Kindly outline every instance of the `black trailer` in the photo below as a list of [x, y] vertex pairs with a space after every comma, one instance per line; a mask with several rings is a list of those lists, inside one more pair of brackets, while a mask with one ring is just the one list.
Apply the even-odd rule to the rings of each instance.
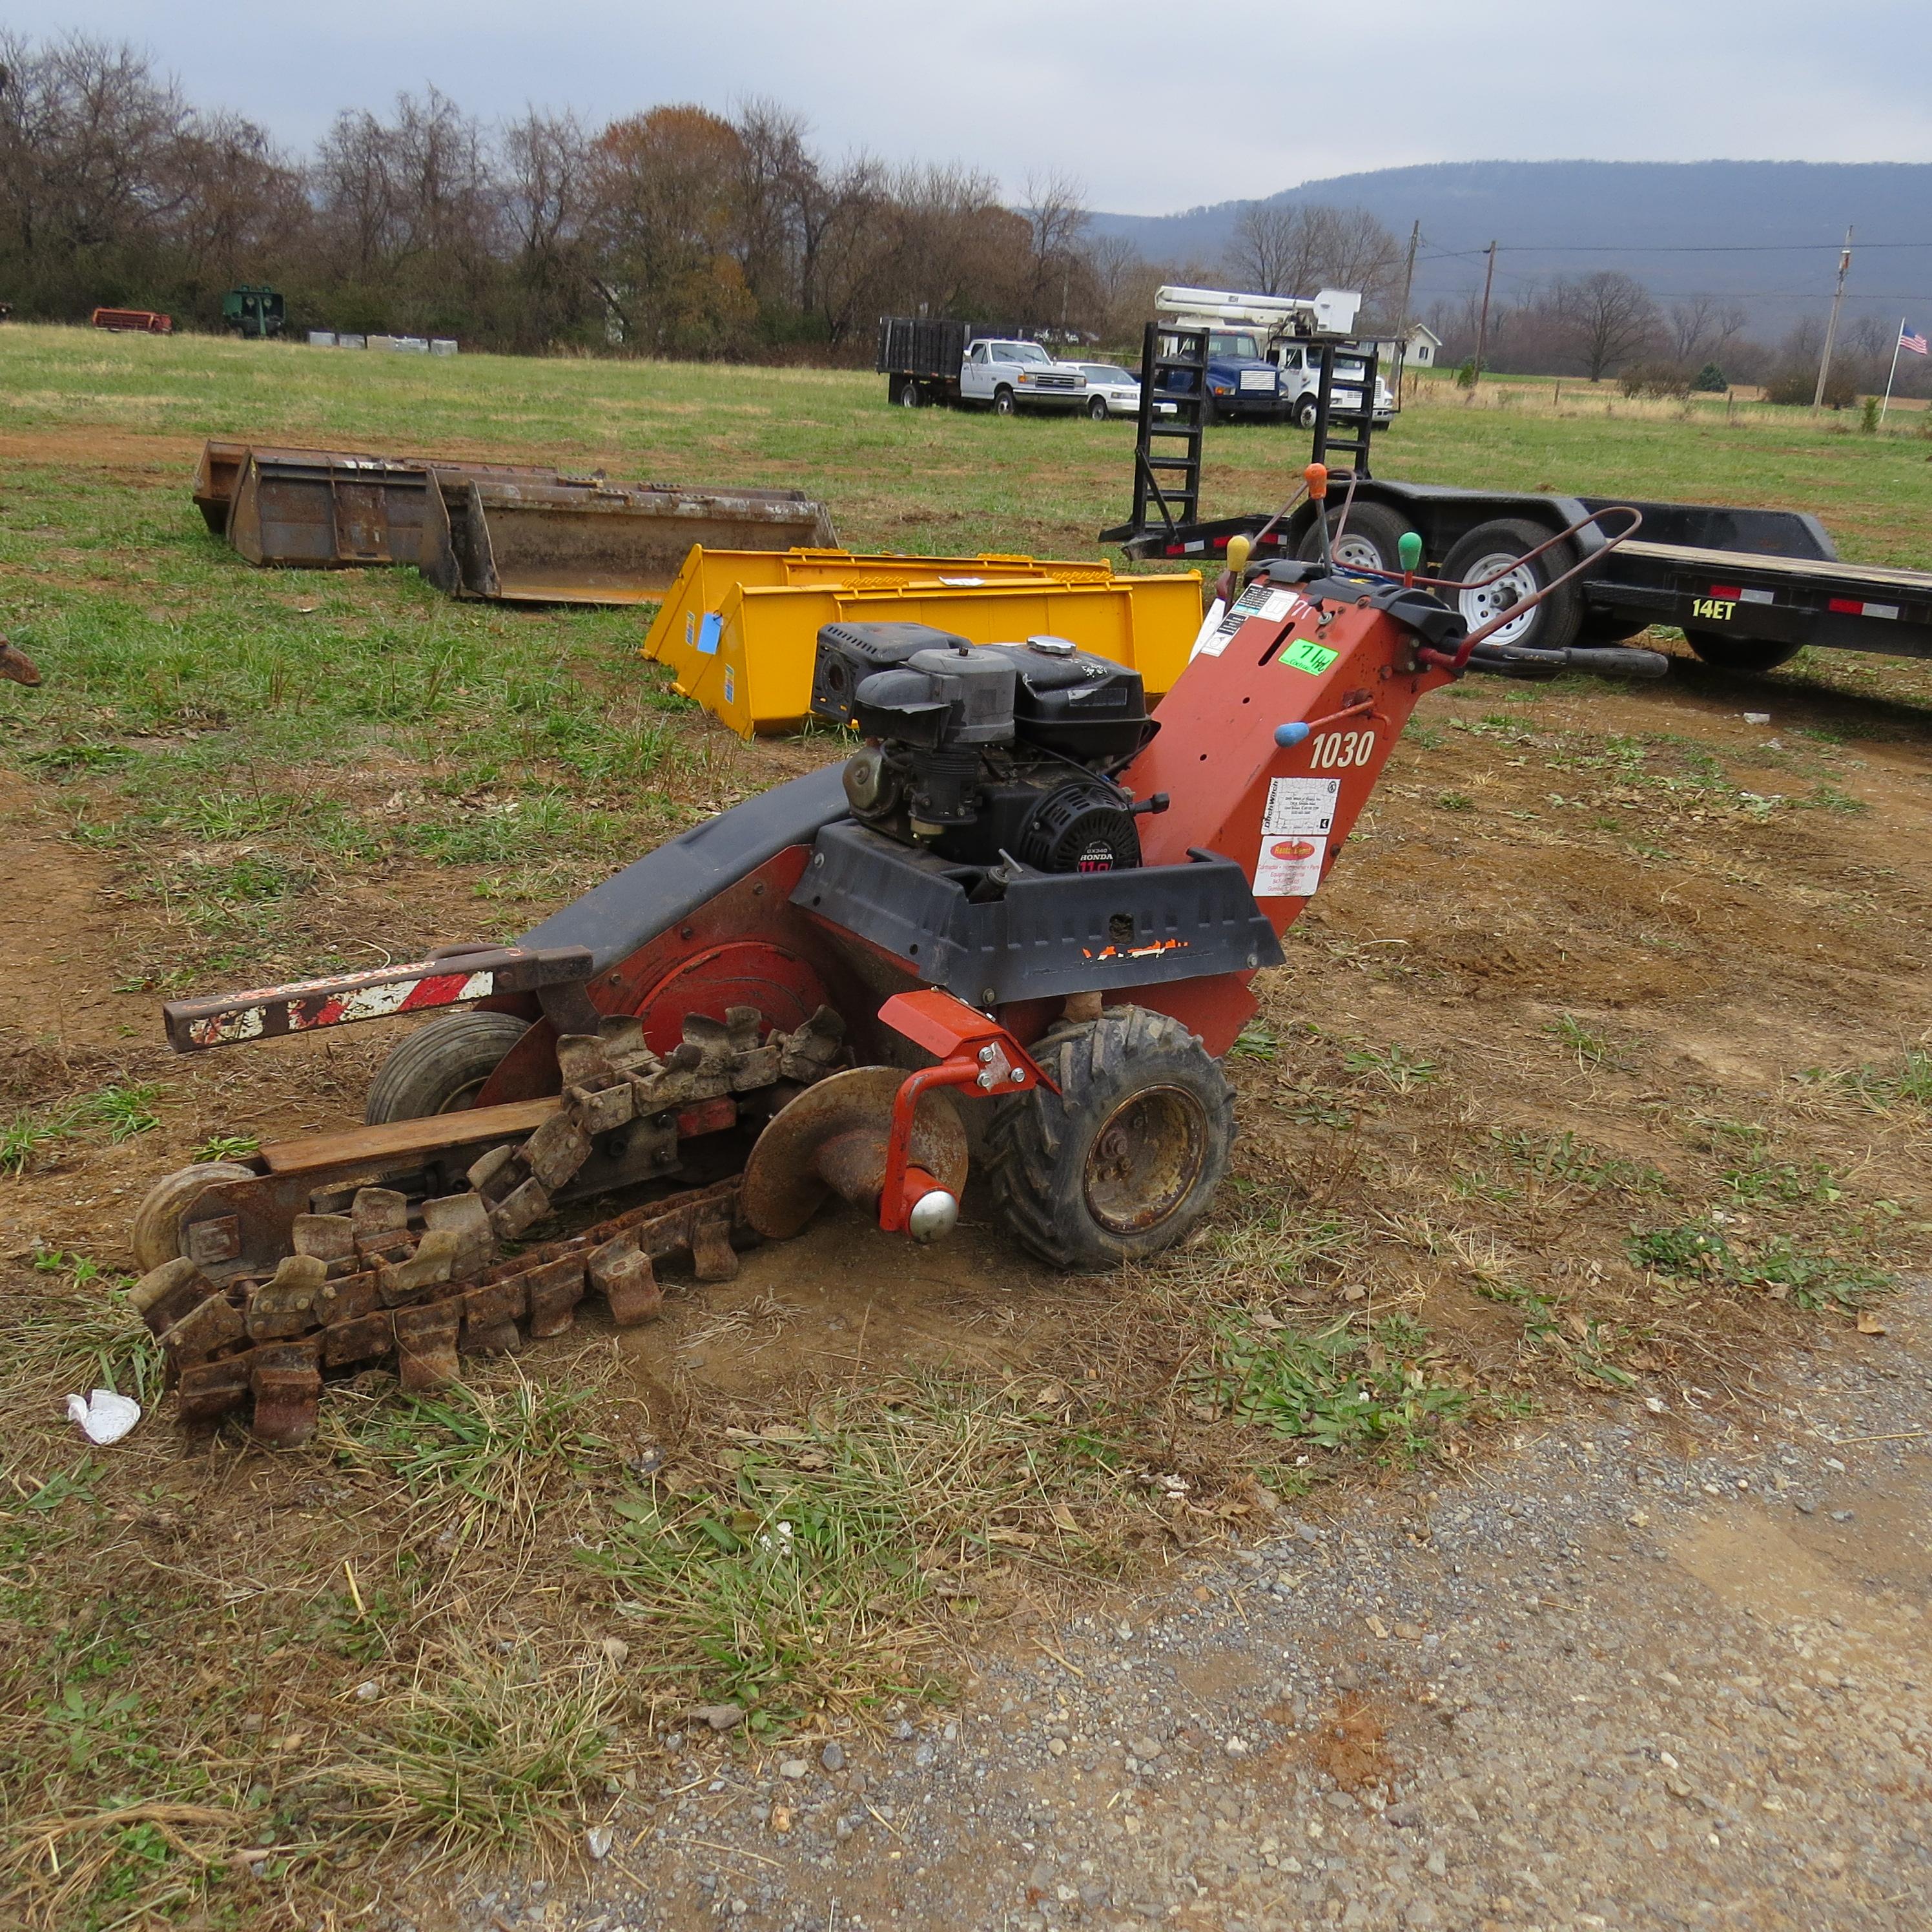
[[968, 322], [940, 319], [882, 316], [879, 322], [875, 368], [886, 377], [889, 398], [893, 403], [909, 407], [960, 402], [960, 374], [968, 344], [977, 332]]
[[[1593, 511], [1628, 502], [1643, 514], [1637, 537], [1605, 554], [1604, 561], [1496, 634], [1497, 644], [1546, 651], [1613, 644], [1657, 624], [1677, 627], [1704, 661], [1727, 670], [1762, 671], [1786, 662], [1805, 646], [1932, 657], [1932, 572], [1844, 562], [1817, 518], [1794, 511], [1410, 484], [1368, 476], [1364, 447], [1354, 470], [1334, 472], [1325, 510], [1335, 560], [1378, 571], [1397, 571], [1399, 539], [1411, 530], [1422, 539], [1424, 574], [1462, 581], [1501, 580], [1460, 594], [1463, 614], [1475, 626], [1542, 588], [1606, 543], [1595, 526], [1532, 560], [1526, 554]], [[1149, 418], [1144, 387], [1132, 521], [1100, 533], [1136, 558], [1213, 560], [1237, 533], [1256, 541], [1257, 558], [1318, 556], [1322, 539], [1306, 502], [1277, 522], [1263, 512], [1208, 521], [1198, 518], [1201, 440], [1198, 430]], [[1189, 440], [1186, 455], [1162, 454], [1162, 435]], [[1322, 428], [1317, 427], [1316, 460], [1324, 455]]]

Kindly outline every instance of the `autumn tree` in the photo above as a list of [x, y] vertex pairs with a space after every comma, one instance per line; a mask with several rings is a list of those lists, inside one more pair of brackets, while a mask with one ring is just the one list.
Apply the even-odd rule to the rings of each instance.
[[730, 122], [700, 107], [664, 106], [607, 126], [592, 145], [593, 230], [602, 260], [598, 284], [628, 341], [656, 351], [719, 356], [742, 347], [749, 339], [758, 308], [734, 245], [740, 241], [740, 190], [746, 160], [742, 138]]

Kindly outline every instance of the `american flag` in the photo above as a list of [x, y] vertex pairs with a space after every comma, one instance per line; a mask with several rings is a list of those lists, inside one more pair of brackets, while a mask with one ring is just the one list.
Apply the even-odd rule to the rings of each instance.
[[1928, 337], [1924, 333], [1912, 331], [1906, 323], [1902, 322], [1898, 346], [1900, 350], [1923, 356], [1929, 354]]

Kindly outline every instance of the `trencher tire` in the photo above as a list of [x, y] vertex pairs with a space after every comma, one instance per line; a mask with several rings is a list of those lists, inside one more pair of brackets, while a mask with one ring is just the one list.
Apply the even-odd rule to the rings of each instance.
[[1185, 1238], [1208, 1209], [1228, 1166], [1234, 1132], [1232, 1092], [1220, 1068], [1196, 1036], [1172, 1018], [1136, 1006], [1108, 1009], [1098, 1020], [1056, 1025], [1033, 1048], [1035, 1059], [1060, 1090], [1042, 1086], [1003, 1103], [990, 1124], [984, 1166], [998, 1216], [1022, 1246], [1056, 1268], [1070, 1272], [1100, 1271], [1150, 1258]]

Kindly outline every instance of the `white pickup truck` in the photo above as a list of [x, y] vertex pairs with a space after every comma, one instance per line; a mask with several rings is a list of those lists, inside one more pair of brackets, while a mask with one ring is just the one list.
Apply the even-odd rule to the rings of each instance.
[[1015, 337], [976, 334], [964, 322], [925, 318], [881, 317], [876, 368], [887, 377], [889, 398], [896, 405], [910, 408], [941, 404], [989, 408], [1007, 416], [1023, 410], [1087, 410], [1090, 385], [1081, 367], [1057, 362], [1040, 344]]

